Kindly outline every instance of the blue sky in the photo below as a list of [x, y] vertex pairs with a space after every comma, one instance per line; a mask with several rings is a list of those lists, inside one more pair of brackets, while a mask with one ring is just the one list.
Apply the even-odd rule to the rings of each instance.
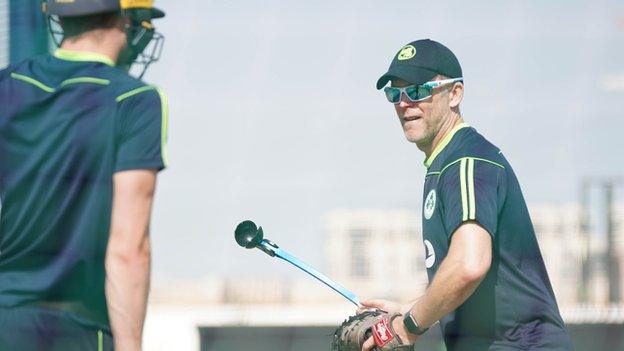
[[[267, 265], [265, 257], [242, 252], [233, 241], [233, 229], [240, 220], [251, 218], [266, 227], [268, 237], [323, 269], [322, 243], [325, 239], [323, 215], [336, 208], [420, 209], [424, 171], [422, 152], [405, 141], [392, 107], [374, 87], [376, 79], [385, 71], [393, 55], [406, 43], [423, 37], [438, 40], [452, 49], [462, 63], [467, 91], [461, 111], [467, 121], [503, 150], [519, 177], [528, 202], [576, 202], [580, 179], [586, 175], [622, 175], [624, 114], [621, 108], [624, 90], [608, 90], [602, 81], [624, 78], [624, 3], [615, 0], [583, 1], [392, 1], [248, 1], [162, 0], [157, 2], [169, 15], [158, 26], [167, 37], [163, 59], [150, 69], [145, 79], [163, 87], [170, 97], [170, 167], [160, 178], [153, 222], [154, 267], [155, 279], [200, 277], [209, 274], [282, 276], [293, 270], [282, 265]], [[254, 272], [247, 267], [270, 267], [270, 271]]]

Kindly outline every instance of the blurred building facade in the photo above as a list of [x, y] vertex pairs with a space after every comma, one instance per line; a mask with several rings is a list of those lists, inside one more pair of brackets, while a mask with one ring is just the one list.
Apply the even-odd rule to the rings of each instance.
[[[563, 308], [573, 308], [577, 306], [592, 306], [603, 307], [611, 304], [609, 293], [611, 285], [617, 285], [617, 290], [624, 291], [624, 280], [621, 275], [624, 271], [624, 205], [615, 205], [611, 219], [612, 234], [613, 238], [610, 247], [604, 219], [596, 215], [586, 223], [583, 216], [583, 209], [577, 205], [566, 205], [562, 206], [546, 205], [532, 206], [530, 209], [532, 218], [553, 287], [559, 303]], [[616, 279], [609, 279], [609, 269], [620, 272]], [[619, 299], [615, 303], [624, 303], [621, 293]]]
[[[326, 243], [326, 250], [331, 276], [368, 296], [382, 296], [408, 301], [424, 291], [427, 279], [424, 264], [424, 253], [419, 213], [415, 211], [357, 210], [337, 210], [328, 215], [328, 239]], [[624, 291], [624, 279], [610, 282], [608, 275], [607, 236], [600, 224], [600, 218], [595, 218], [589, 224], [583, 223], [582, 208], [576, 204], [559, 205], [537, 204], [529, 208], [542, 253], [559, 305], [563, 308], [572, 308], [585, 305], [604, 307], [609, 305], [609, 284], [617, 283], [620, 291]], [[614, 207], [613, 224], [613, 262], [617, 263], [619, 272], [624, 273], [624, 205], [618, 205]], [[401, 284], [391, 284], [387, 282], [405, 282]], [[584, 279], [584, 270], [589, 271]], [[617, 302], [624, 303], [622, 298]]]
[[327, 236], [325, 242], [325, 252], [329, 276], [358, 292], [359, 296], [380, 296], [396, 300], [408, 301], [423, 293], [427, 285], [427, 277], [424, 262], [424, 250], [421, 231], [420, 218], [416, 213], [406, 210], [389, 211], [381, 210], [337, 210], [326, 216]]
[[[347, 316], [354, 313], [354, 306], [333, 291], [303, 273], [295, 279], [244, 279], [213, 276], [200, 281], [168, 283], [153, 286], [146, 326], [145, 349], [158, 351], [174, 349], [195, 350], [218, 350], [242, 337], [241, 330], [255, 330], [250, 334], [292, 339], [291, 346], [280, 346], [280, 350], [297, 350], [301, 338], [314, 345], [328, 343], [331, 335], [315, 335], [314, 330], [328, 330], [337, 325]], [[407, 302], [421, 295], [426, 290], [427, 282], [419, 212], [406, 210], [343, 209], [331, 212], [326, 216], [325, 257], [325, 273], [331, 278], [353, 291], [360, 297], [381, 297]], [[607, 246], [606, 235], [596, 216], [588, 223], [582, 215], [582, 207], [576, 204], [564, 205], [541, 204], [530, 206], [530, 212], [544, 259], [564, 320], [581, 335], [588, 328], [600, 325], [621, 327], [624, 323], [624, 299], [615, 304], [609, 302], [609, 284], [607, 262], [615, 262], [606, 258]], [[619, 273], [624, 271], [624, 204], [613, 208], [613, 245], [611, 249], [619, 266]], [[442, 350], [440, 336], [432, 334], [428, 339], [428, 350]], [[254, 342], [249, 338], [239, 342]], [[159, 332], [166, 329], [166, 334]]]

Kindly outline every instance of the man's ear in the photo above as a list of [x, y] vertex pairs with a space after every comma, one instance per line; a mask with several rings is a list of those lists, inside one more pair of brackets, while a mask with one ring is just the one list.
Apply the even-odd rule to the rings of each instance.
[[456, 108], [459, 106], [463, 99], [464, 91], [464, 87], [463, 83], [459, 82], [453, 84], [453, 86], [449, 93], [449, 104], [450, 108]]

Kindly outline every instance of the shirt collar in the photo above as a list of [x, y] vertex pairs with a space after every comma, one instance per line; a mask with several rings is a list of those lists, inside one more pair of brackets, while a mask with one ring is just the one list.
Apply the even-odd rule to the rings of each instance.
[[461, 123], [456, 125], [453, 129], [446, 134], [441, 141], [435, 148], [431, 155], [424, 162], [425, 168], [429, 168], [435, 159], [443, 150], [450, 142], [455, 134], [462, 129], [470, 126], [466, 123]]
[[57, 49], [54, 54], [55, 57], [64, 60], [68, 61], [89, 62], [99, 62], [114, 67], [115, 63], [113, 60], [106, 56], [98, 53], [82, 51], [77, 51], [62, 49]]

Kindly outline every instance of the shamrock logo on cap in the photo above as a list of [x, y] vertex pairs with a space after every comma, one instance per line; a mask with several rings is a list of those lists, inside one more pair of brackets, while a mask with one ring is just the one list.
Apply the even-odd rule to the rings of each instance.
[[416, 54], [416, 48], [412, 45], [405, 45], [400, 51], [397, 56], [398, 61], [399, 60], [407, 60], [413, 58]]

